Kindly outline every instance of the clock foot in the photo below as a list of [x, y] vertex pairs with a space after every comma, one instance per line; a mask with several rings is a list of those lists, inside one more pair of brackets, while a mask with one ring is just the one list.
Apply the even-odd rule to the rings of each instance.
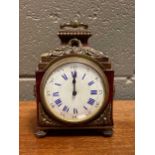
[[106, 130], [102, 131], [102, 135], [106, 137], [111, 137], [113, 133], [112, 129], [108, 129], [110, 130]]
[[37, 138], [41, 138], [46, 136], [47, 134], [47, 132], [43, 130], [38, 130], [38, 131], [34, 133]]

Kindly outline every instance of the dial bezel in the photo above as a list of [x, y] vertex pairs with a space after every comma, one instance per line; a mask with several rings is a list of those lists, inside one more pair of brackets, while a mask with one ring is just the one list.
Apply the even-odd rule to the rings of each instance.
[[[68, 56], [64, 56], [57, 58], [51, 62], [49, 64], [46, 69], [45, 73], [43, 76], [40, 87], [40, 92], [41, 102], [43, 106], [43, 107], [46, 111], [50, 117], [54, 118], [59, 121], [66, 124], [81, 124], [86, 123], [96, 118], [99, 114], [103, 113], [104, 110], [107, 104], [107, 102], [109, 95], [109, 88], [108, 81], [104, 73], [103, 68], [105, 66], [102, 66], [95, 60], [94, 59], [84, 55], [66, 55]], [[103, 88], [105, 90], [105, 94], [103, 102], [101, 103], [102, 105], [99, 110], [90, 117], [87, 119], [79, 121], [72, 121], [64, 119], [63, 119], [59, 117], [54, 114], [46, 101], [44, 94], [44, 89], [47, 81], [49, 77], [55, 69], [56, 69], [63, 65], [67, 64], [68, 63], [81, 63], [87, 65], [95, 70], [101, 77]]]

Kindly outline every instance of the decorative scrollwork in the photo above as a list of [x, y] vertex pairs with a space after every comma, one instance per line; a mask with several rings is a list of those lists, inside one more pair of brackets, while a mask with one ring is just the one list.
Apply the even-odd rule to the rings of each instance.
[[54, 127], [58, 126], [61, 126], [61, 124], [54, 120], [49, 117], [45, 112], [41, 104], [39, 104], [39, 110], [40, 108], [39, 115], [39, 122], [41, 125], [48, 126], [56, 126]]
[[75, 54], [88, 55], [95, 58], [99, 58], [106, 57], [103, 53], [104, 52], [99, 51], [87, 46], [86, 47], [82, 46], [79, 47], [67, 45], [62, 45], [54, 50], [50, 50], [49, 53], [50, 56], [60, 56], [72, 54]]

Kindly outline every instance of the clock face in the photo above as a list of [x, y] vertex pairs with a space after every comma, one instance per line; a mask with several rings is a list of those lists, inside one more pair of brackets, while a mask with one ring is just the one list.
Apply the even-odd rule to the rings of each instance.
[[83, 57], [78, 60], [73, 58], [65, 58], [50, 66], [45, 75], [43, 79], [42, 86], [41, 95], [43, 99], [44, 105], [50, 114], [55, 117], [64, 122], [77, 123], [83, 122], [89, 120], [98, 114], [103, 107], [105, 103], [107, 95], [107, 86], [106, 84], [107, 82], [103, 72], [100, 70], [99, 66], [89, 60], [86, 61]]

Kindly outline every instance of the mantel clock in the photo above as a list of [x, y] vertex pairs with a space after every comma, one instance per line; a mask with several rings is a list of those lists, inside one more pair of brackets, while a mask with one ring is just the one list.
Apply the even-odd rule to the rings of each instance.
[[114, 88], [113, 84], [114, 80], [114, 72], [111, 67], [111, 64], [108, 57], [101, 52], [90, 47], [87, 42], [89, 37], [91, 36], [91, 32], [88, 29], [88, 25], [86, 25], [77, 21], [67, 23], [60, 26], [60, 31], [57, 33], [61, 41], [61, 45], [57, 48], [41, 55], [41, 60], [38, 65], [36, 72], [36, 76], [35, 93], [37, 105], [37, 127], [36, 136], [41, 137], [45, 136], [49, 132], [56, 130], [88, 130], [92, 130], [101, 132], [105, 136], [111, 136], [113, 131], [112, 129], [113, 123], [112, 109]]

